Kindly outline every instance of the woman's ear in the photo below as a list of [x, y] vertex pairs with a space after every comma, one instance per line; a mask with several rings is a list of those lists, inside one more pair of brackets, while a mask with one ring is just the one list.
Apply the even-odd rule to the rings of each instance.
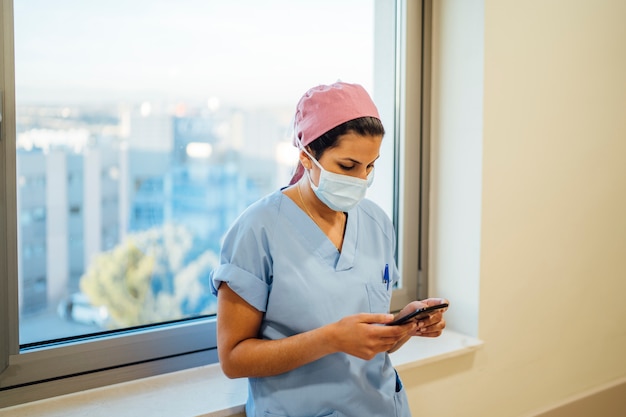
[[305, 169], [310, 170], [312, 167], [312, 163], [308, 155], [302, 150], [300, 150], [299, 153], [299, 159], [301, 164]]

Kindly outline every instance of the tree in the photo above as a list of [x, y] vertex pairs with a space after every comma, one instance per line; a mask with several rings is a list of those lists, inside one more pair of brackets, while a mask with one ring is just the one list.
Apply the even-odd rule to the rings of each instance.
[[202, 246], [184, 226], [169, 224], [160, 227], [128, 235], [125, 240], [110, 251], [101, 253], [94, 259], [85, 274], [81, 277], [80, 288], [94, 306], [105, 306], [111, 319], [110, 328], [129, 327], [216, 313], [216, 299], [210, 292], [209, 274], [218, 264], [217, 255], [211, 251], [199, 251], [198, 247]]

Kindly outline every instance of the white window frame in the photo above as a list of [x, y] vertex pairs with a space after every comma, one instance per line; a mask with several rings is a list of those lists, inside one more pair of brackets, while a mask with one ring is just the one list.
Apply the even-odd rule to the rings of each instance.
[[[17, 223], [16, 202], [15, 109], [13, 19], [13, 0], [0, 0], [0, 164], [0, 408], [64, 394], [216, 362], [215, 318], [191, 320], [173, 325], [165, 324], [138, 330], [130, 330], [112, 335], [66, 342], [59, 346], [46, 346], [20, 350], [17, 275]], [[428, 38], [431, 0], [416, 1], [396, 0], [398, 55], [395, 62], [394, 100], [395, 148], [395, 195], [399, 196], [394, 208], [393, 219], [398, 231], [398, 261], [404, 284], [393, 293], [392, 309], [397, 310], [413, 299], [427, 297], [428, 187], [428, 94], [430, 42]]]

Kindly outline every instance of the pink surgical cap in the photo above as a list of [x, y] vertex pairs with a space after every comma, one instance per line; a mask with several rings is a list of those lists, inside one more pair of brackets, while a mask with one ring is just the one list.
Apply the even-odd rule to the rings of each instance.
[[[300, 100], [297, 106], [295, 117], [295, 134], [301, 141], [303, 146], [306, 146], [330, 130], [348, 121], [362, 117], [374, 117], [380, 119], [379, 112], [366, 90], [361, 85], [337, 82], [330, 85], [319, 85], [308, 90]], [[294, 147], [298, 145], [294, 137]]]

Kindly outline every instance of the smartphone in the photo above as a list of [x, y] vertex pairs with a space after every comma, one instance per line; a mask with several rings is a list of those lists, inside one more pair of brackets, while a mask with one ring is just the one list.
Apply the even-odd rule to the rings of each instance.
[[444, 303], [436, 305], [418, 309], [403, 316], [398, 318], [393, 321], [386, 324], [388, 326], [399, 325], [404, 324], [412, 319], [418, 320], [429, 316], [431, 312], [444, 308], [448, 307], [448, 303]]

